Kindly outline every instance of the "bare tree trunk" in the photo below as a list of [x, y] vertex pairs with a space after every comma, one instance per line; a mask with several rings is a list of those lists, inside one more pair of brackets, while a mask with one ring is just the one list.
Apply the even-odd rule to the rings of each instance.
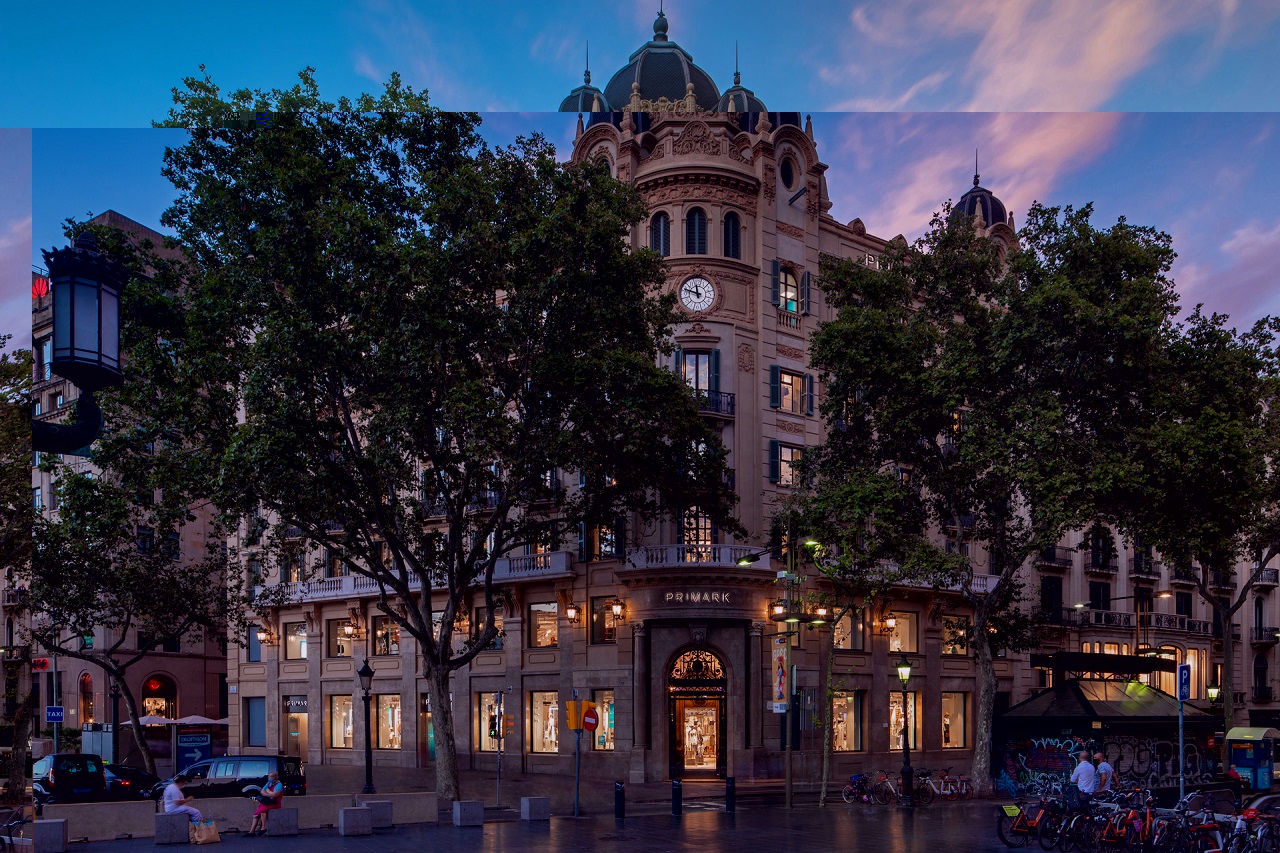
[[[109, 681], [113, 678], [119, 686], [125, 702], [135, 740], [143, 760], [145, 770], [152, 775], [157, 775], [155, 761], [145, 736], [138, 712], [135, 697], [122, 676], [107, 670]], [[174, 773], [184, 768], [178, 768], [175, 761]]]
[[10, 759], [8, 790], [5, 800], [6, 804], [14, 805], [22, 803], [25, 798], [26, 776], [26, 764], [29, 752], [31, 735], [31, 722], [35, 704], [35, 694], [31, 686], [31, 676], [29, 668], [23, 666], [18, 679], [18, 691], [22, 698], [18, 703], [13, 720], [14, 733]]
[[971, 772], [973, 788], [976, 796], [987, 796], [992, 789], [991, 768], [990, 762], [993, 734], [994, 699], [997, 685], [990, 642], [984, 618], [979, 619], [975, 612], [973, 643], [976, 662], [978, 694], [973, 758]]
[[449, 686], [450, 670], [424, 658], [432, 720], [436, 735], [435, 742], [436, 792], [440, 801], [451, 802], [460, 799], [458, 762], [454, 730], [454, 721], [449, 696]]
[[1219, 610], [1222, 615], [1222, 652], [1223, 656], [1222, 673], [1220, 687], [1223, 701], [1224, 723], [1224, 731], [1230, 731], [1234, 723], [1235, 704], [1234, 697], [1234, 641], [1231, 622], [1232, 611]]

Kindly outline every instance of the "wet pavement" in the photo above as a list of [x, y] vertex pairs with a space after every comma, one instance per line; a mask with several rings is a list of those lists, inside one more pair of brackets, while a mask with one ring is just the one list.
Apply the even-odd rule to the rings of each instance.
[[[485, 827], [458, 828], [450, 824], [402, 826], [365, 837], [342, 838], [333, 830], [310, 830], [289, 838], [250, 838], [231, 833], [223, 836], [224, 847], [280, 853], [329, 853], [333, 851], [375, 851], [383, 853], [429, 849], [434, 853], [474, 853], [478, 850], [565, 853], [572, 851], [603, 851], [607, 853], [672, 853], [688, 851], [805, 851], [873, 849], [878, 853], [971, 853], [1006, 850], [994, 834], [996, 807], [993, 801], [963, 803], [936, 803], [909, 811], [895, 806], [803, 805], [789, 811], [782, 807], [753, 805], [728, 815], [719, 804], [686, 803], [684, 815], [675, 818], [656, 804], [636, 806], [622, 822], [610, 817], [554, 817], [549, 821], [494, 820], [507, 815], [487, 814]], [[75, 853], [127, 853], [162, 850], [149, 839], [73, 845]]]

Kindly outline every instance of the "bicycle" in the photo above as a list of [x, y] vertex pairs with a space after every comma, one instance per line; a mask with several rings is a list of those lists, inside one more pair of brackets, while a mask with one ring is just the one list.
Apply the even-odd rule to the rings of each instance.
[[972, 798], [973, 792], [969, 777], [951, 778], [949, 767], [937, 771], [937, 779], [934, 778], [931, 771], [920, 771], [925, 777], [927, 785], [932, 789], [933, 794], [943, 797], [950, 801], [954, 801], [962, 797], [967, 800]]
[[872, 803], [872, 793], [867, 774], [856, 774], [849, 777], [849, 782], [842, 788], [842, 798], [845, 803], [851, 804], [855, 802]]
[[877, 804], [886, 805], [891, 801], [900, 801], [900, 794], [897, 787], [894, 783], [890, 774], [884, 771], [880, 771], [878, 781], [871, 787], [871, 793]]
[[32, 818], [26, 815], [26, 807], [19, 807], [9, 811], [4, 820], [0, 825], [0, 849], [5, 851], [20, 849], [14, 840], [14, 834], [17, 830], [17, 837], [22, 839], [23, 835], [22, 827], [31, 822]]
[[1027, 845], [1033, 837], [1038, 836], [1041, 822], [1048, 819], [1047, 815], [1052, 811], [1053, 798], [1043, 797], [1035, 803], [1030, 804], [1020, 800], [1011, 805], [1001, 806], [1001, 812], [997, 817], [996, 831], [999, 839], [1007, 847], [1022, 847]]

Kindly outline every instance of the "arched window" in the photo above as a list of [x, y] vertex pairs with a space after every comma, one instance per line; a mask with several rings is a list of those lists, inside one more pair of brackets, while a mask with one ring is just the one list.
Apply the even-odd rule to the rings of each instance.
[[81, 675], [79, 681], [80, 703], [80, 721], [81, 725], [95, 722], [93, 700], [93, 680], [91, 674], [86, 672]]
[[694, 208], [689, 211], [686, 221], [686, 254], [707, 254], [707, 215], [699, 208]]
[[725, 215], [723, 222], [723, 253], [725, 257], [741, 259], [740, 232], [740, 219], [736, 213], [730, 212]]
[[664, 212], [659, 212], [651, 218], [650, 248], [665, 257], [670, 255], [670, 216]]
[[177, 719], [177, 689], [176, 684], [172, 678], [164, 674], [155, 674], [144, 680], [142, 686], [142, 700], [144, 715], [163, 717], [169, 719]]

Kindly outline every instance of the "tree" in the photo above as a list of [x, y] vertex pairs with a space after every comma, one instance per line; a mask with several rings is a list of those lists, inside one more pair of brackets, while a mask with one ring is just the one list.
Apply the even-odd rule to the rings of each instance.
[[[1199, 306], [1180, 328], [1155, 383], [1158, 415], [1134, 434], [1134, 457], [1143, 461], [1142, 477], [1136, 481], [1127, 515], [1129, 525], [1173, 562], [1171, 569], [1193, 577], [1201, 597], [1211, 607], [1221, 628], [1222, 660], [1221, 686], [1226, 726], [1234, 724], [1235, 639], [1231, 620], [1248, 599], [1267, 564], [1280, 555], [1280, 476], [1274, 464], [1280, 456], [1280, 356], [1275, 343], [1280, 321], [1267, 317], [1243, 334], [1228, 326], [1225, 315], [1204, 316]], [[1239, 574], [1237, 565], [1253, 565]]]
[[[465, 665], [496, 636], [497, 560], [526, 547], [552, 548], [580, 524], [610, 526], [622, 537], [627, 517], [647, 519], [696, 507], [734, 531], [722, 448], [679, 377], [656, 366], [677, 315], [656, 253], [630, 250], [626, 239], [645, 212], [639, 196], [598, 166], [564, 167], [540, 137], [492, 151], [477, 137], [475, 114], [439, 112], [393, 76], [382, 95], [331, 104], [321, 100], [309, 69], [290, 91], [221, 93], [209, 78], [186, 80], [167, 123], [191, 129], [188, 144], [167, 152], [165, 171], [180, 195], [163, 220], [175, 229], [189, 262], [162, 287], [125, 288], [135, 306], [129, 377], [120, 398], [132, 412], [154, 416], [200, 455], [204, 492], [224, 511], [267, 518], [265, 573], [302, 550], [326, 549], [352, 573], [376, 582], [379, 607], [417, 641], [437, 733], [437, 792], [449, 800], [459, 794], [449, 674]], [[487, 614], [472, 643], [455, 652], [455, 626], [476, 591], [483, 593]], [[272, 112], [270, 127], [248, 128], [234, 121], [241, 108]], [[566, 473], [577, 472], [581, 488], [561, 487]]]
[[[0, 500], [4, 509], [0, 521], [0, 565], [8, 572], [19, 574], [31, 561], [31, 529], [34, 512], [30, 488], [32, 359], [30, 350], [4, 351], [12, 336], [0, 336]], [[24, 662], [19, 662], [20, 668], [11, 680], [7, 671], [4, 687], [6, 701], [10, 690], [14, 691], [13, 739], [9, 765], [9, 800], [19, 801], [25, 788], [25, 765], [29, 748], [34, 697], [31, 687], [31, 672]]]
[[[1061, 210], [1035, 205], [1016, 246], [1005, 259], [998, 244], [976, 233], [970, 221], [944, 210], [915, 245], [891, 244], [878, 272], [847, 261], [825, 259], [822, 284], [837, 309], [836, 319], [820, 328], [813, 341], [813, 363], [827, 375], [828, 476], [839, 477], [841, 468], [892, 472], [916, 495], [926, 524], [946, 540], [933, 547], [962, 557], [956, 584], [973, 615], [963, 639], [975, 657], [978, 676], [973, 776], [978, 791], [990, 786], [991, 731], [996, 683], [993, 660], [999, 649], [1020, 650], [1035, 646], [1037, 627], [1020, 572], [1037, 552], [1099, 513], [1113, 493], [1113, 478], [1132, 476], [1134, 463], [1125, 457], [1125, 434], [1149, 414], [1147, 380], [1168, 335], [1176, 298], [1165, 274], [1173, 257], [1168, 236], [1121, 221], [1105, 231], [1091, 226], [1091, 208]], [[953, 577], [955, 564], [941, 560], [942, 578]]]

